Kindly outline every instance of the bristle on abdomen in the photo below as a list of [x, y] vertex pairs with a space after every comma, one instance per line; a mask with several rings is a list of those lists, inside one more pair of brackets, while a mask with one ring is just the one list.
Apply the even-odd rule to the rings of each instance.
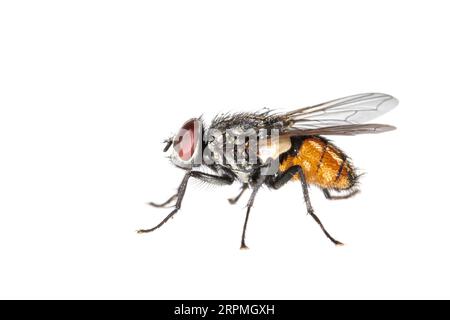
[[[308, 184], [313, 184], [325, 189], [346, 190], [352, 188], [356, 182], [356, 177], [355, 170], [346, 155], [338, 148], [325, 139], [320, 137], [311, 137], [309, 138], [304, 138], [300, 147], [296, 153], [287, 156], [281, 161], [279, 169], [283, 172], [294, 166], [299, 165], [303, 170]], [[298, 180], [298, 174], [293, 178]]]

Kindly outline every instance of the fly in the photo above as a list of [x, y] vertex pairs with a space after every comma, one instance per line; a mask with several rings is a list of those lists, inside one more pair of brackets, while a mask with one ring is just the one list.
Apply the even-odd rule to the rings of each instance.
[[364, 124], [393, 109], [399, 102], [390, 95], [378, 93], [364, 93], [350, 96], [330, 101], [313, 106], [296, 109], [289, 112], [279, 113], [268, 110], [252, 113], [245, 112], [221, 114], [215, 117], [209, 126], [205, 126], [202, 119], [194, 118], [185, 122], [177, 134], [166, 141], [164, 152], [171, 150], [171, 162], [185, 171], [185, 175], [175, 194], [162, 204], [149, 203], [155, 207], [165, 207], [174, 202], [174, 209], [154, 228], [138, 230], [138, 233], [147, 233], [158, 229], [180, 210], [188, 182], [192, 178], [216, 185], [230, 185], [237, 181], [241, 184], [240, 193], [235, 197], [227, 200], [234, 205], [247, 189], [251, 190], [241, 237], [241, 249], [246, 249], [245, 237], [250, 212], [258, 192], [263, 184], [273, 189], [279, 189], [290, 181], [299, 181], [308, 213], [318, 224], [327, 238], [336, 245], [343, 244], [331, 236], [313, 210], [309, 195], [309, 186], [313, 185], [321, 189], [325, 197], [330, 200], [350, 198], [358, 193], [358, 176], [350, 158], [339, 148], [325, 137], [331, 135], [352, 135], [380, 133], [395, 130], [393, 126], [382, 124]]

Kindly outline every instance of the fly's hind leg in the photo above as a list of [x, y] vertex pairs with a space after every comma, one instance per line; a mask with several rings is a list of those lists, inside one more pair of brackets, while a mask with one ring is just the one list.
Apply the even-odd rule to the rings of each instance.
[[303, 194], [307, 209], [308, 214], [313, 218], [320, 227], [329, 240], [331, 241], [336, 245], [344, 245], [339, 241], [338, 241], [331, 236], [325, 228], [318, 217], [315, 214], [310, 201], [308, 187], [305, 176], [303, 170], [300, 166], [294, 166], [272, 178], [269, 182], [270, 186], [275, 189], [279, 189], [281, 187], [293, 178], [298, 173], [302, 186]]
[[247, 183], [243, 183], [245, 184], [242, 184], [241, 189], [239, 193], [236, 197], [232, 198], [229, 198], [228, 200], [230, 204], [235, 204], [240, 199], [243, 194], [248, 188], [248, 184]]
[[322, 189], [325, 197], [329, 200], [338, 200], [347, 199], [352, 197], [359, 193], [360, 191], [359, 189], [355, 189], [348, 193], [343, 195], [331, 195], [328, 189]]

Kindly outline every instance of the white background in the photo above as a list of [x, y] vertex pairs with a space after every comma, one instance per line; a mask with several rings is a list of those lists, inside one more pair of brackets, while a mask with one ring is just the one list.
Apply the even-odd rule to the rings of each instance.
[[[448, 209], [448, 99], [450, 64], [448, 1], [377, 1], [350, 1], [277, 2], [271, 1], [154, 1], [4, 1], [0, 9], [0, 298], [289, 298], [450, 298], [449, 284], [450, 213]], [[247, 239], [250, 250], [239, 251], [240, 236], [245, 213], [245, 199], [233, 207], [225, 199], [237, 193], [238, 186], [209, 188], [195, 183], [189, 184], [181, 212], [154, 234], [137, 235], [135, 229], [154, 226], [169, 212], [146, 206], [149, 200], [161, 201], [173, 194], [184, 173], [171, 165], [162, 150], [162, 140], [176, 131], [186, 119], [204, 113], [207, 119], [220, 111], [305, 106], [352, 94], [372, 91], [392, 94], [401, 101], [399, 107], [376, 121], [396, 125], [399, 130], [381, 135], [334, 138], [366, 175], [361, 179], [362, 193], [352, 200], [328, 202], [316, 188], [311, 191], [313, 207], [331, 233], [347, 246], [334, 248], [306, 212], [299, 183], [292, 183], [278, 191], [265, 190], [258, 195], [250, 218]]]

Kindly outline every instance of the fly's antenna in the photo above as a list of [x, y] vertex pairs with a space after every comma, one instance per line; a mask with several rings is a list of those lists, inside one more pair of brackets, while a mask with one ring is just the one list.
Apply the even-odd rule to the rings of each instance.
[[171, 146], [173, 142], [171, 138], [168, 138], [166, 139], [162, 142], [166, 144], [166, 145], [163, 150], [163, 152], [167, 152], [167, 151]]

